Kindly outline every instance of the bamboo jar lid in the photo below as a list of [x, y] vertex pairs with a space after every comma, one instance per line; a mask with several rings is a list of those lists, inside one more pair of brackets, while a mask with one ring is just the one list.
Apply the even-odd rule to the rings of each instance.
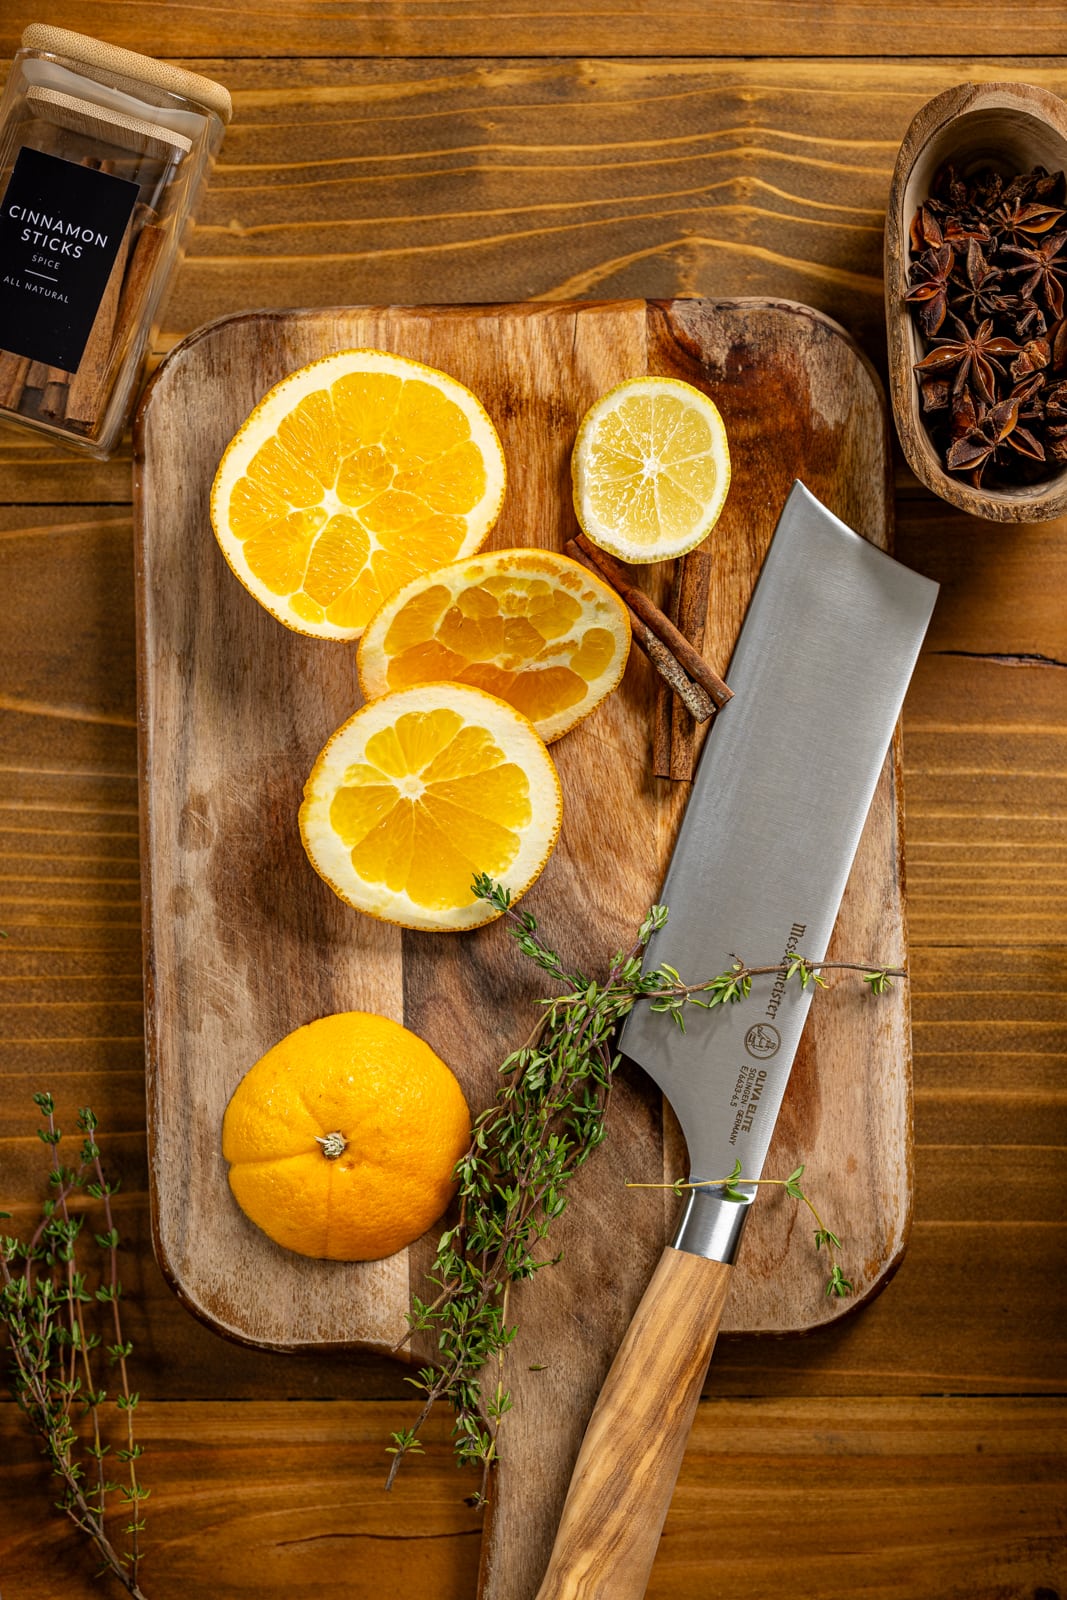
[[97, 73], [137, 80], [193, 102], [216, 115], [226, 125], [232, 114], [231, 96], [226, 88], [213, 80], [161, 61], [66, 29], [46, 24], [29, 24], [22, 33], [21, 47], [60, 56], [84, 66]]

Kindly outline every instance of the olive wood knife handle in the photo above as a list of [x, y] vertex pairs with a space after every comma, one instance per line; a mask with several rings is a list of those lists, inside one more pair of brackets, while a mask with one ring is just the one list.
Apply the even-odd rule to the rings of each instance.
[[643, 1600], [715, 1340], [729, 1284], [730, 1265], [668, 1246], [664, 1251], [607, 1376], [581, 1445], [548, 1568], [536, 1600]]

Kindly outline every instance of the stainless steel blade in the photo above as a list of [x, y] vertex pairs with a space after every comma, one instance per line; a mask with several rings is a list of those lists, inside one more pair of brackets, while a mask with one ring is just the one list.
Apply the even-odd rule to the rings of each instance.
[[[728, 678], [734, 697], [720, 712], [703, 750], [661, 897], [671, 914], [646, 951], [646, 969], [667, 961], [692, 983], [728, 969], [736, 955], [750, 965], [770, 965], [795, 952], [815, 961], [824, 957], [862, 829], [936, 597], [938, 585], [902, 566], [840, 522], [798, 481], [781, 515], [730, 664]], [[666, 1017], [639, 1006], [626, 1020], [620, 1048], [649, 1072], [669, 1098], [687, 1139], [693, 1181], [720, 1180], [740, 1161], [744, 1178], [758, 1178], [762, 1169], [813, 992], [777, 977], [740, 1004], [686, 1012], [684, 1034]], [[731, 1260], [745, 1207], [701, 1204], [698, 1193], [675, 1244], [721, 1260]]]

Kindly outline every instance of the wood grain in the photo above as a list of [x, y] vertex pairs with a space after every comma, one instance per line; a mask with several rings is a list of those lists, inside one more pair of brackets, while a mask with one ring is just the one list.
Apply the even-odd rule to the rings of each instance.
[[[726, 1590], [767, 1600], [792, 1591], [815, 1600], [1046, 1600], [1065, 1591], [1063, 1392], [1067, 1230], [1061, 1225], [1067, 1040], [1062, 774], [1067, 766], [1067, 522], [1002, 529], [979, 523], [923, 493], [896, 454], [897, 555], [942, 582], [930, 645], [904, 711], [911, 991], [915, 1028], [915, 1220], [901, 1271], [862, 1315], [794, 1342], [721, 1337], [651, 1581], [654, 1600]], [[412, 5], [193, 9], [60, 0], [50, 19], [212, 72], [236, 91], [237, 110], [155, 346], [159, 355], [197, 324], [250, 306], [521, 299], [537, 294], [792, 296], [843, 322], [883, 374], [882, 227], [895, 150], [918, 107], [952, 85], [1013, 77], [1067, 95], [1061, 4], [816, 5], [566, 12]], [[342, 1581], [353, 1600], [404, 1592], [471, 1600], [478, 1561], [479, 1520], [461, 1504], [472, 1483], [453, 1468], [441, 1417], [428, 1459], [382, 1496], [383, 1439], [414, 1416], [399, 1364], [371, 1354], [286, 1357], [222, 1341], [185, 1313], [152, 1264], [148, 1221], [142, 1036], [136, 1003], [139, 943], [129, 447], [110, 464], [83, 460], [0, 425], [0, 914], [0, 1203], [26, 1210], [41, 1192], [32, 1092], [53, 1087], [68, 1119], [88, 1101], [119, 1136], [128, 1281], [151, 1484], [149, 1591], [156, 1600], [207, 1588], [214, 1598], [319, 1594]], [[103, 1592], [77, 1536], [48, 1511], [51, 1487], [18, 1413], [1, 1404], [0, 1585], [31, 1600], [89, 1600]], [[758, 1531], [740, 1536], [722, 1483], [738, 1475], [759, 1494]], [[16, 0], [0, 16], [6, 54], [39, 10]], [[848, 1233], [833, 1174], [808, 1168], [813, 1189]], [[380, 60], [407, 39], [424, 59]]]
[[[778, 1600], [788, 1585], [806, 1600], [841, 1600], [859, 1593], [874, 1600], [1029, 1600], [1062, 1592], [1067, 1463], [1064, 1400], [925, 1397], [910, 1400], [742, 1399], [700, 1405], [648, 1589], [648, 1600], [728, 1593]], [[212, 1600], [309, 1600], [344, 1584], [348, 1594], [368, 1597], [423, 1593], [435, 1600], [472, 1600], [477, 1572], [480, 1518], [462, 1502], [475, 1477], [453, 1466], [444, 1418], [432, 1424], [420, 1470], [384, 1495], [382, 1439], [408, 1419], [401, 1405], [260, 1401], [245, 1403], [142, 1403], [143, 1473], [153, 1489], [144, 1584], [153, 1600], [180, 1600], [209, 1581]], [[50, 1493], [45, 1467], [20, 1429], [13, 1429], [5, 1450], [5, 1493], [0, 1498], [0, 1534], [6, 1591], [26, 1600], [100, 1600], [103, 1591], [79, 1537], [57, 1518], [42, 1535], [41, 1509]], [[759, 1536], [735, 1517], [738, 1481], [758, 1494]]]
[[[54, 25], [93, 30], [104, 39], [149, 54], [198, 58], [187, 63], [208, 70], [203, 57], [265, 56], [352, 58], [407, 56], [597, 55], [606, 49], [629, 55], [762, 56], [925, 56], [938, 41], [973, 55], [1010, 56], [1024, 50], [1028, 57], [1067, 54], [1067, 29], [1060, 9], [1049, 0], [1005, 0], [994, 10], [952, 0], [942, 13], [950, 22], [947, 38], [932, 39], [929, 13], [901, 0], [873, 6], [866, 0], [793, 0], [785, 7], [776, 0], [752, 0], [743, 8], [709, 8], [691, 0], [665, 11], [652, 0], [620, 6], [617, 0], [566, 0], [544, 14], [525, 6], [493, 6], [486, 0], [401, 0], [385, 9], [366, 0], [339, 0], [326, 9], [310, 0], [290, 0], [276, 12], [231, 1], [211, 9], [176, 3], [133, 16], [119, 0], [95, 0], [89, 17], [84, 0], [54, 0], [48, 16]], [[23, 26], [37, 19], [31, 7], [21, 0], [8, 8], [0, 38], [8, 55], [15, 49]]]
[[552, 1551], [536, 1600], [642, 1600], [678, 1475], [727, 1296], [732, 1268], [724, 1263], [666, 1247], [613, 1362], [590, 1419], [574, 1469]]

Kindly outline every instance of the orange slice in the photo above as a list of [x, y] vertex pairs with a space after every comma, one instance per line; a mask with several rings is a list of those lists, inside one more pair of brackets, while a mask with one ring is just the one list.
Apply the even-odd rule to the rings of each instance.
[[623, 560], [638, 564], [678, 557], [704, 540], [719, 518], [730, 483], [730, 460], [725, 427], [717, 407], [703, 392], [679, 380], [653, 376], [628, 380], [612, 389], [591, 408], [580, 425], [572, 455], [573, 498], [578, 521], [589, 540]]
[[546, 550], [517, 549], [475, 555], [417, 577], [389, 598], [370, 621], [360, 641], [356, 664], [365, 698], [422, 682], [448, 680], [473, 685], [509, 702], [528, 717], [546, 743], [559, 738], [593, 710], [618, 683], [624, 671], [631, 638], [626, 609], [615, 593], [578, 563]]
[[384, 351], [346, 350], [302, 367], [275, 386], [245, 420], [223, 455], [211, 490], [210, 515], [217, 540], [234, 573], [269, 612], [295, 631], [330, 639], [354, 639], [385, 597], [423, 571], [478, 550], [498, 516], [505, 488], [505, 463], [498, 436], [480, 402], [462, 384], [435, 369]]
[[334, 734], [316, 760], [306, 784], [299, 819], [302, 839], [312, 865], [343, 900], [369, 915], [415, 929], [455, 929], [479, 926], [499, 914], [472, 893], [473, 877], [485, 872], [519, 896], [538, 878], [554, 846], [562, 816], [562, 794], [554, 763], [530, 722], [510, 705], [473, 687], [436, 682], [387, 694], [366, 704]]

